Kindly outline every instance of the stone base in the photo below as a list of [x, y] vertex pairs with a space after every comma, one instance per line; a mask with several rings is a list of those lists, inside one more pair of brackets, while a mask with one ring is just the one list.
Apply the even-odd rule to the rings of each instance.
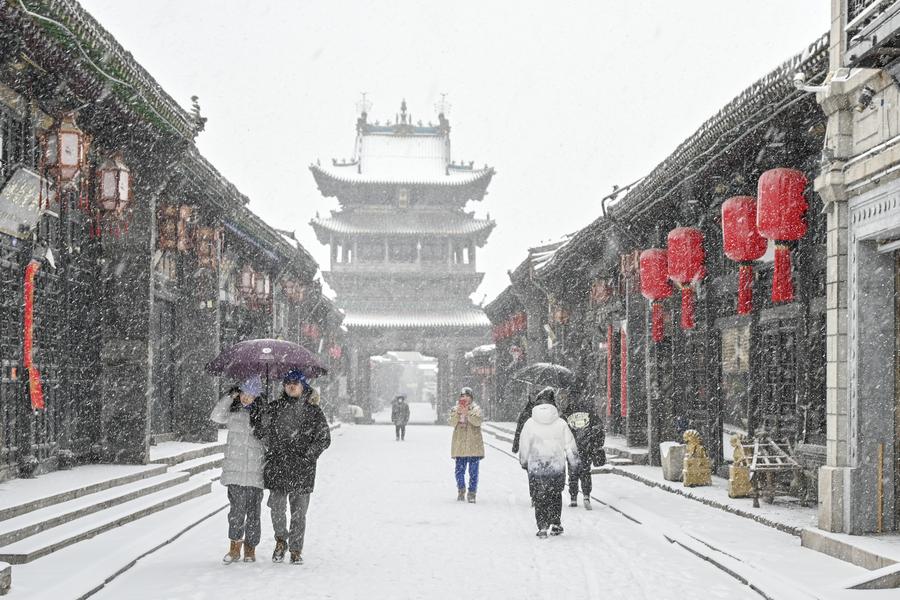
[[711, 468], [709, 458], [685, 458], [683, 462], [683, 481], [685, 487], [704, 486], [711, 485]]
[[750, 478], [749, 467], [729, 466], [728, 489], [728, 495], [732, 498], [741, 498], [750, 496], [752, 489]]
[[681, 481], [683, 474], [684, 453], [685, 445], [674, 442], [663, 442], [659, 444], [663, 478], [669, 481]]
[[844, 514], [844, 483], [847, 468], [824, 466], [819, 469], [818, 484], [818, 497], [819, 501], [818, 524], [819, 528], [825, 531], [838, 532], [845, 532]]
[[0, 595], [6, 595], [11, 590], [11, 567], [8, 563], [0, 562]]

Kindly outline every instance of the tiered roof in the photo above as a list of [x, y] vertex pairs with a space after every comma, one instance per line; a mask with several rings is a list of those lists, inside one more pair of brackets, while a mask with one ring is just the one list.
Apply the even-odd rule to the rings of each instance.
[[449, 328], [462, 329], [473, 328], [484, 330], [490, 326], [490, 322], [485, 314], [481, 309], [475, 307], [454, 309], [437, 309], [415, 308], [402, 311], [378, 310], [368, 310], [364, 311], [346, 310], [346, 314], [343, 324], [349, 328], [372, 329], [388, 328], [393, 329], [442, 328]]
[[483, 246], [496, 224], [492, 219], [474, 219], [471, 214], [461, 213], [449, 215], [445, 212], [430, 212], [416, 211], [375, 213], [371, 212], [353, 211], [355, 212], [333, 212], [330, 218], [315, 217], [311, 222], [320, 242], [324, 244], [329, 243], [329, 235], [360, 235], [364, 234], [406, 236], [474, 236], [478, 246]]
[[357, 125], [357, 139], [353, 158], [346, 160], [332, 160], [330, 167], [317, 163], [309, 166], [322, 194], [327, 197], [336, 196], [340, 198], [353, 195], [353, 188], [406, 185], [430, 188], [451, 188], [465, 200], [482, 200], [495, 170], [490, 167], [476, 168], [473, 162], [466, 163], [453, 161], [450, 154], [449, 123], [443, 114], [439, 115], [439, 126], [413, 124], [404, 100], [395, 123], [369, 124], [366, 113], [362, 113]]

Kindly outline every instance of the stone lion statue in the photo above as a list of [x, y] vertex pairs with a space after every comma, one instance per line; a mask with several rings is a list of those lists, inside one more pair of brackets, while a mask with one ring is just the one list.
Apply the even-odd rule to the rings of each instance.
[[684, 432], [683, 439], [686, 445], [685, 454], [685, 458], [708, 458], [707, 450], [703, 447], [701, 437], [698, 431], [691, 429]]

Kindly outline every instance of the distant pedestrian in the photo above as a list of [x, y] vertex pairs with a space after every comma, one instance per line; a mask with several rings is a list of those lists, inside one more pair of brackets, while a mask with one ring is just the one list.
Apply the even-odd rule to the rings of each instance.
[[395, 426], [395, 431], [396, 441], [400, 441], [405, 440], [405, 430], [410, 417], [410, 410], [404, 395], [398, 395], [392, 404], [391, 418], [392, 422]]
[[591, 465], [602, 466], [606, 461], [604, 448], [605, 432], [594, 401], [586, 392], [584, 384], [575, 384], [562, 415], [575, 439], [581, 461], [579, 471], [569, 471], [570, 507], [576, 507], [580, 481], [585, 509], [592, 510], [590, 496], [592, 489]]
[[[265, 457], [264, 476], [265, 487], [270, 490], [268, 505], [270, 509], [276, 544], [272, 558], [273, 562], [283, 562], [286, 550], [290, 550], [290, 564], [302, 564], [302, 553], [306, 524], [306, 514], [314, 487], [317, 461], [322, 452], [329, 447], [331, 441], [329, 425], [320, 407], [319, 393], [309, 383], [299, 370], [293, 370], [284, 377], [282, 394], [266, 408], [264, 417], [267, 448]], [[290, 504], [290, 527], [286, 518], [288, 503]]]
[[538, 404], [533, 408], [531, 417], [526, 421], [521, 433], [519, 448], [519, 458], [521, 466], [528, 471], [529, 485], [533, 499], [539, 538], [546, 538], [548, 534], [557, 535], [564, 533], [561, 523], [562, 499], [562, 492], [565, 486], [565, 472], [567, 462], [573, 473], [579, 469], [579, 458], [574, 438], [565, 421], [560, 418], [555, 403], [555, 394], [551, 388], [547, 388], [537, 395]]
[[[481, 428], [482, 422], [482, 410], [474, 401], [474, 395], [471, 388], [465, 387], [461, 390], [457, 404], [451, 410], [449, 421], [450, 425], [454, 428], [451, 447], [451, 457], [455, 459], [455, 474], [458, 493], [457, 500], [462, 501], [466, 500], [470, 503], [475, 503], [478, 483], [479, 463], [485, 454]], [[465, 473], [467, 469], [469, 478], [467, 495], [466, 490]]]
[[240, 560], [242, 543], [244, 552], [244, 562], [255, 562], [255, 549], [261, 538], [261, 506], [263, 494], [263, 475], [264, 447], [261, 439], [262, 383], [259, 376], [254, 376], [243, 382], [239, 387], [233, 388], [216, 404], [210, 416], [211, 421], [227, 426], [228, 433], [220, 482], [227, 487], [230, 506], [228, 516], [230, 549], [223, 559], [224, 563], [229, 564]]

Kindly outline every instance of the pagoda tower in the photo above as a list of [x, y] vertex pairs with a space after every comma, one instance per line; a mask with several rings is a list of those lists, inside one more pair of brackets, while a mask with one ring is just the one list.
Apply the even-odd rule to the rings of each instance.
[[415, 351], [438, 358], [438, 420], [454, 400], [463, 377], [463, 354], [474, 347], [489, 342], [490, 320], [470, 299], [484, 276], [475, 269], [477, 248], [483, 247], [496, 223], [465, 211], [467, 202], [483, 200], [495, 169], [451, 160], [450, 124], [442, 110], [436, 124], [413, 123], [404, 99], [394, 121], [369, 123], [365, 107], [357, 120], [355, 149], [351, 159], [332, 160], [330, 165], [313, 164], [309, 167], [323, 196], [337, 198], [340, 208], [324, 219], [317, 214], [311, 223], [320, 242], [330, 246], [330, 270], [322, 274], [337, 295], [336, 303], [345, 313], [344, 325], [349, 329], [352, 402], [364, 408], [367, 417], [371, 415], [370, 380], [370, 357], [389, 351]]

